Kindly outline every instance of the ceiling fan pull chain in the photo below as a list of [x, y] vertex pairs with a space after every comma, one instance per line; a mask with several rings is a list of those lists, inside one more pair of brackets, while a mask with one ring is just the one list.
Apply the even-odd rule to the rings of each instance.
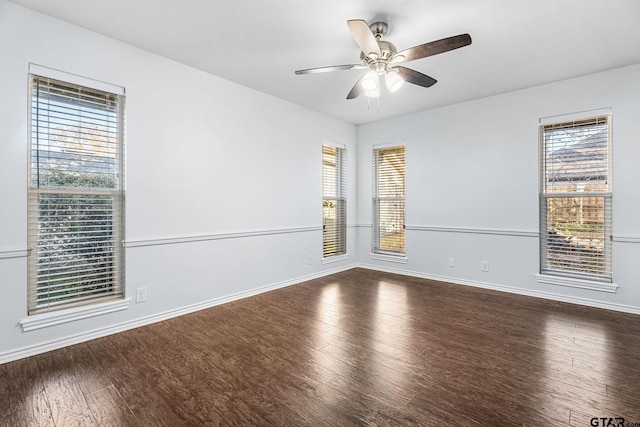
[[379, 114], [380, 110], [380, 98], [382, 97], [378, 96], [376, 97], [366, 96], [367, 100], [367, 106], [370, 111], [371, 107], [371, 100], [372, 98], [377, 100], [377, 111]]

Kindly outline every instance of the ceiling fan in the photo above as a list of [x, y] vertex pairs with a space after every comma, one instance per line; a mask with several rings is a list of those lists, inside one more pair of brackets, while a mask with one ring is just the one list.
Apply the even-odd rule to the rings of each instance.
[[463, 34], [446, 38], [412, 47], [399, 52], [391, 42], [380, 40], [388, 32], [388, 25], [383, 22], [375, 22], [369, 26], [365, 20], [348, 20], [347, 24], [356, 42], [361, 49], [360, 64], [340, 65], [298, 70], [294, 73], [298, 75], [357, 69], [369, 69], [355, 84], [347, 96], [347, 99], [354, 99], [363, 93], [369, 97], [378, 97], [380, 93], [380, 82], [383, 77], [387, 88], [391, 93], [397, 91], [405, 81], [419, 86], [430, 87], [438, 81], [433, 78], [417, 71], [405, 67], [400, 64], [438, 54], [466, 46], [472, 43], [470, 34]]

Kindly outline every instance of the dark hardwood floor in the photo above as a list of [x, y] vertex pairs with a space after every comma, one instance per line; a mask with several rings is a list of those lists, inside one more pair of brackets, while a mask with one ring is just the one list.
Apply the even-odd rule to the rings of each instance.
[[[640, 316], [632, 315], [365, 270], [356, 269], [33, 357], [0, 365], [0, 425], [102, 426], [297, 425], [322, 426], [376, 425], [473, 426], [585, 426], [620, 425], [616, 417], [624, 417], [624, 426], [640, 426]], [[593, 424], [591, 418], [606, 418]]]

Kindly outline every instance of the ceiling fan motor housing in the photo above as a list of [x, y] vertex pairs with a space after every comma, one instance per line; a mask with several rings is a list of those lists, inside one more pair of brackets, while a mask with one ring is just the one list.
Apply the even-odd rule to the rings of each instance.
[[374, 22], [376, 23], [372, 23], [369, 27], [376, 38], [379, 39], [388, 32], [388, 26], [386, 23], [382, 22]]
[[375, 54], [371, 55], [366, 55], [361, 51], [360, 58], [363, 64], [368, 66], [372, 69], [379, 72], [383, 72], [387, 69], [390, 59], [397, 53], [397, 49], [391, 42], [378, 40], [378, 43], [380, 48], [381, 54], [379, 57]]

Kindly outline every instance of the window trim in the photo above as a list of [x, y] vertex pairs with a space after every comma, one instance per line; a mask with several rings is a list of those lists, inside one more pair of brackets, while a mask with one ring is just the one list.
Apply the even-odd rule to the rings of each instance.
[[544, 274], [540, 273], [535, 275], [537, 283], [554, 285], [584, 289], [612, 293], [617, 293], [618, 285], [614, 283], [596, 281], [580, 279], [566, 276]]
[[[27, 290], [27, 306], [28, 318], [19, 321], [25, 331], [32, 330], [129, 308], [131, 300], [126, 298], [125, 279], [125, 249], [122, 243], [125, 236], [125, 154], [125, 133], [124, 129], [125, 91], [122, 87], [34, 64], [29, 64], [28, 83], [29, 88], [28, 99], [28, 157], [27, 161], [28, 179], [27, 187], [29, 212], [38, 212], [38, 200], [40, 194], [85, 195], [97, 196], [102, 195], [113, 197], [113, 218], [118, 224], [118, 233], [121, 237], [114, 240], [117, 262], [121, 265], [116, 269], [114, 278], [116, 294], [110, 295], [99, 295], [94, 298], [76, 300], [46, 308], [37, 307], [33, 299], [37, 294], [37, 283], [33, 280], [38, 276], [34, 269], [38, 263], [38, 255], [34, 250], [38, 237], [37, 226], [39, 222], [37, 217], [28, 219], [28, 238], [29, 244], [27, 266], [28, 271]], [[34, 121], [32, 117], [33, 99], [32, 85], [36, 76], [45, 79], [51, 79], [70, 85], [108, 93], [117, 97], [118, 102], [117, 143], [117, 184], [115, 189], [96, 189], [85, 187], [34, 187], [32, 179], [32, 130]]]
[[84, 319], [92, 317], [111, 313], [126, 310], [130, 307], [132, 301], [130, 297], [122, 299], [107, 301], [102, 301], [75, 307], [46, 312], [30, 315], [19, 322], [22, 327], [23, 332], [27, 332]]
[[[324, 264], [341, 261], [348, 258], [347, 231], [347, 211], [348, 207], [347, 194], [347, 150], [345, 145], [333, 143], [322, 143], [322, 160], [321, 187], [323, 205], [322, 226], [322, 254], [321, 263]], [[336, 228], [342, 229], [337, 231], [338, 235], [337, 244], [339, 249], [333, 253], [325, 254], [325, 233], [324, 200], [335, 200], [337, 207], [337, 214], [341, 213], [338, 205], [342, 205], [343, 215], [341, 218], [337, 218]], [[336, 150], [336, 164], [335, 168], [336, 174], [336, 197], [327, 197], [325, 193], [325, 180], [324, 155], [325, 147], [331, 148]]]
[[[406, 263], [408, 259], [406, 255], [406, 144], [403, 142], [392, 142], [390, 143], [374, 144], [372, 148], [372, 171], [372, 183], [371, 206], [372, 224], [371, 247], [370, 258], [377, 260]], [[404, 205], [403, 214], [403, 231], [405, 240], [402, 251], [390, 251], [381, 249], [378, 239], [378, 231], [380, 219], [377, 213], [378, 212], [377, 205], [381, 200], [397, 200], [402, 201]], [[378, 196], [378, 189], [379, 185], [378, 176], [378, 172], [377, 152], [381, 150], [396, 148], [402, 147], [404, 152], [403, 162], [404, 172], [404, 185], [402, 197], [386, 197], [382, 198]]]
[[329, 264], [343, 261], [347, 261], [349, 258], [349, 254], [345, 252], [344, 254], [340, 254], [332, 255], [327, 257], [323, 257], [321, 260], [321, 264]]
[[[541, 118], [539, 122], [539, 228], [539, 271], [535, 276], [537, 283], [565, 286], [612, 293], [617, 291], [618, 286], [613, 283], [613, 261], [612, 256], [613, 244], [610, 238], [613, 234], [612, 191], [612, 146], [611, 142], [612, 128], [612, 113], [610, 108], [601, 109]], [[556, 198], [574, 198], [576, 197], [602, 197], [604, 201], [603, 210], [605, 230], [605, 249], [610, 252], [605, 254], [609, 275], [600, 276], [569, 270], [555, 270], [549, 267], [545, 268], [548, 243], [545, 237], [547, 233], [544, 229], [546, 222], [547, 211], [546, 206], [548, 200]], [[546, 192], [545, 177], [547, 172], [545, 159], [546, 151], [544, 136], [545, 132], [545, 127], [567, 123], [601, 119], [605, 118], [607, 126], [607, 181], [608, 187], [607, 191], [593, 192], [568, 191], [562, 192]]]
[[99, 80], [93, 79], [79, 75], [40, 65], [33, 63], [29, 63], [28, 74], [35, 74], [44, 77], [64, 81], [64, 82], [81, 86], [85, 86], [89, 88], [111, 93], [115, 95], [125, 96], [126, 92], [124, 87]]

